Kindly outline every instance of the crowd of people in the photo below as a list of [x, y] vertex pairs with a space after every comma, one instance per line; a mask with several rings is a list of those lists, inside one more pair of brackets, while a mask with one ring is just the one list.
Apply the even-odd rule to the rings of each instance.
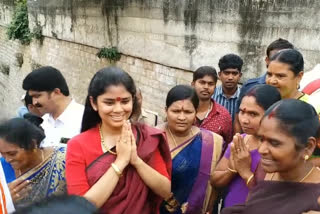
[[[319, 162], [320, 139], [319, 106], [299, 88], [304, 72], [304, 60], [302, 54], [286, 39], [277, 39], [268, 46], [266, 53], [266, 73], [260, 77], [248, 80], [243, 86], [239, 87], [244, 61], [236, 54], [223, 55], [218, 63], [219, 71], [210, 66], [199, 67], [193, 74], [193, 81], [188, 85], [177, 85], [168, 92], [165, 102], [165, 123], [159, 124], [157, 116], [151, 119], [144, 114], [142, 93], [128, 72], [116, 67], [108, 67], [97, 71], [90, 81], [85, 104], [81, 105], [71, 98], [66, 80], [58, 69], [48, 66], [42, 67], [34, 70], [25, 77], [21, 87], [27, 92], [23, 98], [26, 107], [20, 108], [17, 117], [0, 122], [0, 213], [35, 214], [40, 213], [57, 214], [77, 213], [84, 214], [104, 213], [117, 214], [183, 214], [216, 214], [265, 213], [284, 214], [320, 213], [320, 173]], [[217, 87], [218, 79], [222, 83]]]

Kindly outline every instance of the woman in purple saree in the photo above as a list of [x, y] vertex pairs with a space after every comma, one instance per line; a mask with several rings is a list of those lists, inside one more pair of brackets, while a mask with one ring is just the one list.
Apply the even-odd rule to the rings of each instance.
[[258, 85], [250, 89], [242, 99], [240, 107], [239, 117], [239, 121], [242, 129], [245, 133], [241, 135], [236, 134], [232, 143], [228, 147], [222, 159], [218, 165], [212, 177], [212, 182], [215, 187], [228, 187], [228, 192], [224, 201], [225, 208], [238, 204], [244, 203], [247, 197], [249, 190], [248, 185], [253, 178], [252, 175], [256, 172], [260, 159], [260, 155], [257, 149], [259, 144], [259, 140], [256, 136], [260, 122], [266, 110], [273, 104], [281, 99], [280, 93], [274, 87], [267, 85]]
[[171, 213], [188, 213], [193, 214], [206, 213], [211, 195], [210, 175], [221, 155], [222, 145], [223, 142], [222, 137], [209, 131], [200, 129], [192, 125], [195, 119], [196, 111], [199, 101], [194, 89], [189, 86], [179, 85], [169, 91], [166, 101], [167, 123], [161, 127], [166, 133], [168, 137], [168, 141], [172, 159], [172, 197], [163, 203], [160, 214]]

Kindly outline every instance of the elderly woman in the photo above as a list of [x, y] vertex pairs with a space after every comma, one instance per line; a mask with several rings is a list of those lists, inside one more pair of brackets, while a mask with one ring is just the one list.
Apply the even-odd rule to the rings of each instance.
[[206, 130], [193, 126], [196, 116], [196, 110], [199, 104], [199, 100], [194, 89], [189, 86], [179, 85], [171, 89], [168, 94], [166, 100], [166, 105], [167, 123], [160, 127], [166, 132], [171, 153], [173, 167], [172, 172], [172, 196], [163, 205], [161, 209], [161, 213], [186, 213], [195, 214], [204, 213], [208, 208], [208, 202], [211, 194], [210, 175], [213, 171], [221, 155], [222, 145], [223, 141], [221, 136]]
[[62, 194], [66, 192], [65, 173], [65, 148], [38, 148], [45, 136], [42, 130], [25, 119], [16, 118], [5, 122], [0, 125], [0, 153], [2, 154], [1, 163], [3, 167], [6, 179], [9, 184], [9, 187], [12, 198], [16, 207], [24, 206], [47, 197], [53, 194]]
[[[244, 213], [248, 214], [255, 213], [266, 213], [281, 214], [285, 213], [296, 214], [300, 214], [311, 210], [320, 211], [320, 207], [316, 200], [320, 194], [320, 169], [314, 166], [308, 160], [312, 154], [316, 146], [316, 142], [318, 137], [319, 123], [318, 115], [312, 106], [302, 101], [292, 99], [288, 99], [277, 102], [266, 111], [257, 134], [260, 144], [258, 150], [261, 156], [261, 163], [263, 170], [267, 173], [264, 180], [259, 182], [251, 191], [245, 204], [226, 208], [222, 211], [223, 214], [238, 213]], [[240, 150], [243, 148], [235, 148]]]

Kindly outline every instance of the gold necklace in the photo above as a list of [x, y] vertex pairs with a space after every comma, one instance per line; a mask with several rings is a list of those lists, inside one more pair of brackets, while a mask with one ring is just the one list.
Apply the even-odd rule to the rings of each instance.
[[[178, 146], [175, 138], [169, 127], [167, 125], [167, 128], [172, 139], [173, 139], [174, 145], [176, 148]], [[191, 136], [195, 135], [194, 134], [193, 131], [193, 127], [191, 127], [190, 132], [191, 132]]]
[[102, 124], [100, 125], [99, 126], [99, 131], [101, 142], [102, 145], [105, 150], [114, 155], [117, 155], [117, 153], [110, 150], [105, 144], [104, 139], [101, 128]]
[[311, 174], [315, 167], [313, 166], [309, 172], [298, 182], [302, 182]]
[[[313, 171], [315, 167], [313, 166], [311, 169], [299, 182], [303, 182]], [[275, 174], [274, 172], [270, 180], [273, 180], [274, 174]]]

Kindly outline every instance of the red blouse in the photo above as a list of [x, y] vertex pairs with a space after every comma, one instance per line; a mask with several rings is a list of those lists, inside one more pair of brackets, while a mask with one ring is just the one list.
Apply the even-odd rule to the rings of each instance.
[[[87, 178], [86, 173], [86, 168], [95, 160], [103, 154], [99, 132], [97, 127], [89, 130], [78, 135], [71, 139], [68, 143], [66, 158], [66, 171], [67, 189], [69, 194], [81, 195], [82, 197], [90, 188]], [[170, 179], [167, 169], [166, 164], [161, 155], [158, 148], [153, 155], [153, 160], [156, 164], [153, 164], [155, 170], [164, 176]]]

